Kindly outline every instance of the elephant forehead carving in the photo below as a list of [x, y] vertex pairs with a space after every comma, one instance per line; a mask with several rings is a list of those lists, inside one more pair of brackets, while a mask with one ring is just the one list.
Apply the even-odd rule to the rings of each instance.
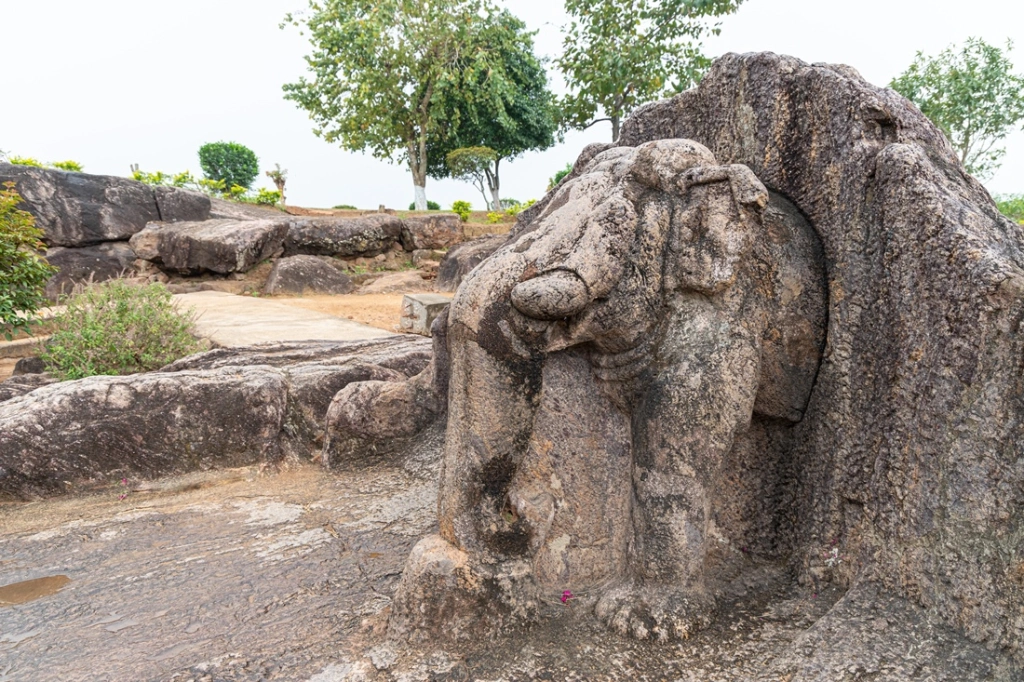
[[[578, 346], [597, 352], [592, 361], [602, 377], [622, 378], [635, 373], [653, 358], [649, 351], [673, 299], [686, 292], [707, 296], [747, 297], [742, 314], [749, 318], [749, 328], [763, 334], [762, 380], [755, 411], [770, 416], [799, 421], [812, 388], [825, 332], [826, 300], [821, 250], [812, 227], [784, 197], [772, 195], [745, 165], [720, 165], [708, 149], [690, 140], [661, 140], [634, 147], [617, 147], [598, 153], [556, 190], [545, 209], [521, 235], [490, 258], [468, 278], [452, 306], [452, 321], [482, 338], [482, 347], [527, 357]], [[741, 271], [748, 273], [745, 285], [733, 287]]]

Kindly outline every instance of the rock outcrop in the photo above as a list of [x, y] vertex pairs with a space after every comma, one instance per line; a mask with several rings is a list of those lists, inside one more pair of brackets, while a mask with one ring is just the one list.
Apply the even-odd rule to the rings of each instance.
[[[870, 86], [849, 67], [814, 65], [770, 54], [729, 55], [717, 61], [699, 88], [640, 110], [625, 124], [618, 144], [587, 147], [566, 182], [522, 215], [508, 243], [467, 277], [452, 304], [448, 332], [451, 373], [438, 535], [413, 552], [393, 608], [392, 630], [404, 638], [475, 638], [495, 623], [493, 612], [447, 614], [444, 604], [481, 605], [480, 586], [491, 585], [501, 627], [536, 614], [557, 585], [579, 592], [576, 612], [588, 610], [617, 631], [641, 638], [684, 638], [713, 620], [718, 582], [770, 561], [791, 567], [805, 586], [859, 587], [800, 638], [814, 649], [781, 654], [764, 668], [765, 679], [811, 680], [822, 671], [854, 670], [865, 661], [899, 658], [898, 643], [872, 635], [864, 614], [898, 613], [910, 629], [938, 620], [1024, 666], [1024, 565], [1019, 544], [1024, 528], [1024, 229], [1001, 216], [982, 186], [966, 174], [941, 132], [898, 94]], [[951, 663], [944, 680], [992, 669], [990, 660], [966, 673]]]
[[402, 220], [393, 215], [381, 214], [354, 218], [309, 218], [293, 219], [285, 241], [285, 255], [321, 255], [345, 257], [364, 256], [374, 256], [389, 250], [396, 244], [400, 243], [405, 226]]
[[436, 283], [438, 291], [455, 292], [463, 280], [473, 269], [509, 240], [508, 235], [492, 235], [471, 240], [452, 247], [440, 262]]
[[406, 251], [436, 249], [445, 249], [461, 242], [464, 238], [464, 231], [462, 222], [457, 214], [447, 213], [437, 213], [424, 216], [411, 216], [403, 219], [402, 242]]
[[127, 241], [108, 242], [93, 246], [79, 248], [55, 247], [48, 249], [45, 255], [48, 263], [58, 268], [58, 272], [46, 284], [46, 296], [55, 301], [61, 294], [70, 294], [76, 284], [87, 282], [100, 282], [119, 277], [131, 271], [137, 256]]
[[264, 260], [281, 255], [284, 241], [289, 229], [289, 221], [285, 218], [258, 220], [210, 220], [198, 222], [164, 223], [151, 223], [141, 232], [133, 236], [130, 243], [138, 258], [160, 264], [165, 268], [184, 274], [208, 271], [222, 274], [247, 271]]
[[37, 226], [44, 231], [44, 241], [51, 246], [77, 247], [93, 245], [108, 241], [123, 241], [140, 231], [151, 221], [206, 220], [210, 211], [210, 200], [203, 195], [174, 188], [155, 188], [124, 178], [36, 168], [27, 166], [0, 164], [0, 183], [13, 181], [23, 201], [24, 208], [35, 216]]
[[396, 336], [372, 341], [287, 343], [246, 348], [218, 349], [186, 358], [155, 372], [121, 377], [100, 377], [57, 383], [45, 375], [31, 375], [0, 381], [0, 497], [22, 498], [66, 492], [96, 480], [127, 475], [144, 478], [185, 471], [275, 461], [284, 455], [307, 460], [319, 453], [323, 441], [326, 412], [334, 396], [351, 382], [370, 380], [405, 381], [423, 371], [430, 359], [430, 341], [419, 337]]
[[279, 259], [274, 265], [264, 287], [264, 294], [299, 294], [307, 293], [326, 294], [346, 294], [353, 290], [354, 286], [349, 276], [320, 257], [299, 255]]

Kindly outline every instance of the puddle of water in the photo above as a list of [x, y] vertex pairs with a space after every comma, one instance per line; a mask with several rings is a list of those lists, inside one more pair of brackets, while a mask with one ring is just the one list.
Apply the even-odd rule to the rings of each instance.
[[67, 575], [57, 575], [20, 582], [0, 587], [0, 607], [26, 603], [58, 592], [71, 581]]

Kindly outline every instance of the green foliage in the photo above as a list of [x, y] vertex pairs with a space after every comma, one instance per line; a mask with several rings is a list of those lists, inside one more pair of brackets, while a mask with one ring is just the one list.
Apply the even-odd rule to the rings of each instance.
[[194, 315], [179, 312], [174, 306], [170, 292], [160, 284], [137, 286], [122, 280], [111, 281], [89, 286], [64, 301], [65, 309], [54, 321], [56, 329], [42, 356], [48, 371], [63, 380], [82, 378], [95, 375], [116, 375], [155, 370], [177, 359], [204, 349], [204, 344], [193, 336]]
[[[617, 140], [621, 121], [639, 105], [669, 94], [687, 89], [700, 80], [711, 61], [701, 53], [701, 39], [708, 34], [718, 34], [720, 26], [707, 24], [708, 18], [735, 12], [743, 0], [566, 0], [565, 7], [570, 19], [563, 42], [563, 53], [555, 62], [563, 74], [570, 93], [560, 101], [564, 125], [570, 128], [586, 128], [601, 120], [612, 122], [612, 141]], [[595, 120], [599, 112], [605, 117]]]
[[996, 205], [1002, 214], [1016, 222], [1024, 224], [1024, 194], [1018, 194], [1014, 195], [1004, 195], [995, 197]]
[[[469, 181], [483, 190], [485, 207], [500, 209], [500, 165], [503, 160], [513, 160], [528, 151], [547, 149], [553, 145], [558, 127], [558, 115], [554, 97], [548, 88], [546, 73], [540, 60], [534, 54], [533, 33], [525, 31], [525, 24], [506, 10], [495, 15], [490, 22], [490, 43], [499, 53], [508, 81], [500, 99], [455, 99], [447, 104], [455, 109], [446, 117], [459, 125], [446, 128], [444, 136], [433, 136], [428, 142], [429, 174], [433, 177], [455, 177]], [[476, 163], [472, 173], [451, 164], [451, 154], [467, 149], [486, 150], [494, 156], [488, 164]], [[491, 74], [477, 74], [478, 78], [489, 78]]]
[[315, 133], [352, 151], [368, 151], [377, 159], [408, 162], [415, 187], [425, 188], [429, 165], [428, 140], [445, 140], [458, 131], [464, 115], [477, 118], [494, 117], [514, 128], [506, 107], [514, 99], [515, 81], [505, 60], [510, 41], [518, 40], [491, 0], [434, 0], [426, 3], [407, 0], [310, 0], [310, 12], [299, 20], [288, 15], [285, 22], [301, 26], [310, 36], [313, 52], [305, 59], [314, 77], [285, 85], [285, 97], [307, 111], [315, 124]]
[[[427, 205], [426, 210], [437, 211], [441, 210], [440, 204], [436, 202], [432, 201], [427, 201]], [[412, 211], [416, 210], [415, 203], [411, 203], [408, 210]]]
[[507, 207], [504, 199], [502, 203], [505, 208], [505, 215], [514, 217], [537, 202], [534, 198], [524, 203], [513, 200], [509, 200]]
[[342, 205], [337, 205], [332, 208], [339, 210], [359, 210], [355, 206], [347, 204], [340, 204]]
[[493, 179], [492, 166], [497, 160], [497, 154], [491, 148], [481, 146], [455, 149], [446, 155], [446, 164], [452, 177], [473, 184], [484, 198], [484, 205], [489, 208], [496, 208], [488, 196], [487, 190], [492, 186]]
[[0, 191], [0, 331], [9, 341], [15, 332], [20, 330], [28, 332], [32, 321], [31, 316], [46, 303], [43, 290], [48, 280], [57, 270], [47, 263], [34, 252], [43, 248], [41, 230], [35, 227], [34, 217], [30, 213], [16, 208], [21, 200], [13, 182], [7, 182]]
[[210, 179], [223, 181], [225, 185], [233, 191], [234, 186], [239, 186], [246, 190], [250, 189], [259, 171], [258, 157], [252, 151], [243, 145], [232, 142], [217, 142], [203, 145], [198, 152], [201, 167], [206, 177]]
[[547, 187], [547, 191], [554, 189], [566, 176], [570, 174], [573, 168], [573, 164], [568, 162], [562, 170], [557, 171], [553, 177], [549, 179], [549, 182]]
[[451, 210], [459, 215], [461, 222], [467, 222], [470, 216], [472, 207], [470, 202], [460, 200], [453, 202]]
[[36, 159], [29, 157], [23, 157], [15, 155], [11, 155], [7, 157], [7, 162], [14, 165], [21, 165], [41, 168], [45, 168], [45, 165]]
[[84, 168], [82, 164], [72, 160], [64, 160], [66, 161], [51, 162], [50, 167], [61, 170], [72, 172], [82, 172]]
[[890, 87], [914, 102], [921, 110], [949, 139], [968, 172], [980, 178], [992, 176], [1006, 150], [997, 146], [1024, 117], [1024, 77], [1012, 74], [1013, 66], [1007, 55], [1012, 51], [1012, 43], [1007, 43], [1006, 53], [978, 38], [969, 38], [961, 48], [951, 46], [935, 57], [927, 57], [920, 51], [909, 68], [890, 83]]
[[497, 224], [503, 221], [505, 216], [504, 212], [489, 212], [487, 215], [487, 222], [491, 224]]
[[273, 206], [282, 201], [282, 196], [280, 191], [274, 190], [269, 190], [265, 188], [260, 188], [254, 199], [254, 203], [260, 205]]
[[500, 208], [507, 210], [512, 209], [523, 206], [522, 202], [512, 198], [503, 198], [500, 202]]

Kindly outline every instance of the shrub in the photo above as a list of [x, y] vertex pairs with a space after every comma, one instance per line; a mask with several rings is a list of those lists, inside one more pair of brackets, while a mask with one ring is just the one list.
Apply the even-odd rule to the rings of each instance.
[[[427, 200], [427, 209], [433, 211], [437, 211], [441, 210], [440, 204], [436, 202]], [[415, 202], [409, 204], [409, 210], [411, 211], [415, 210]]]
[[1007, 217], [1019, 223], [1024, 223], [1024, 194], [1006, 195], [996, 197], [996, 204], [1001, 213]]
[[338, 210], [359, 210], [355, 206], [347, 204], [340, 204], [342, 205], [337, 205], [332, 208]]
[[265, 188], [260, 188], [253, 201], [258, 205], [273, 206], [282, 201], [282, 195], [280, 191], [274, 190], [269, 190]]
[[549, 191], [555, 187], [573, 170], [573, 163], [568, 163], [564, 169], [558, 171], [549, 181], [547, 189]]
[[454, 212], [459, 215], [461, 222], [467, 222], [470, 215], [472, 206], [470, 202], [461, 200], [453, 202], [451, 209]]
[[510, 198], [504, 198], [500, 200], [500, 208], [506, 210], [519, 206], [522, 203], [517, 200]]
[[198, 151], [200, 164], [207, 178], [224, 182], [225, 187], [232, 188], [237, 185], [248, 190], [252, 185], [259, 172], [259, 166], [258, 159], [254, 152], [242, 145], [231, 142], [217, 142], [203, 145]]
[[532, 199], [524, 203], [517, 203], [506, 208], [505, 214], [512, 217], [516, 216], [524, 210], [536, 203], [536, 199]]
[[41, 357], [49, 371], [62, 380], [75, 379], [98, 375], [119, 375], [155, 370], [177, 359], [204, 349], [206, 344], [193, 337], [194, 314], [181, 313], [173, 306], [171, 293], [160, 284], [138, 286], [116, 278], [104, 283], [87, 286], [63, 301], [66, 309], [54, 321], [56, 330]]
[[15, 155], [8, 156], [7, 162], [11, 164], [29, 166], [40, 168], [45, 168], [44, 164], [33, 158], [29, 157], [23, 157]]
[[501, 212], [491, 212], [487, 213], [487, 223], [496, 224], [502, 222], [505, 216], [505, 214]]
[[49, 164], [52, 168], [72, 172], [82, 172], [84, 168], [82, 164], [72, 160], [66, 160], [64, 161], [53, 162]]
[[275, 169], [266, 171], [266, 176], [270, 178], [275, 185], [280, 196], [279, 200], [283, 205], [285, 202], [285, 190], [288, 171], [285, 169], [281, 169], [279, 164], [275, 163]]
[[17, 330], [28, 331], [32, 321], [31, 316], [45, 303], [44, 288], [47, 280], [57, 271], [33, 251], [44, 247], [40, 240], [44, 234], [35, 225], [34, 218], [30, 213], [16, 208], [22, 198], [15, 190], [15, 183], [7, 182], [0, 191], [0, 331], [9, 341]]

